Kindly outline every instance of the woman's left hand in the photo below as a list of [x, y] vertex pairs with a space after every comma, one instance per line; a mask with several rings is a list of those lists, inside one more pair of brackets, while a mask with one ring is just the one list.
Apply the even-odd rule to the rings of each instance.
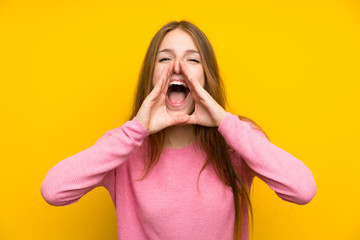
[[195, 104], [195, 109], [189, 120], [185, 124], [196, 124], [209, 127], [218, 127], [224, 118], [226, 114], [226, 112], [212, 97], [201, 85], [197, 79], [192, 75], [186, 65], [180, 60], [180, 66], [185, 78], [186, 83], [192, 94]]

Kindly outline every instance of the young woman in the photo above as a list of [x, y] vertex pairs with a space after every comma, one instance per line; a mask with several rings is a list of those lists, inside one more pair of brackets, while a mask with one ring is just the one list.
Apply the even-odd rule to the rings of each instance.
[[253, 219], [249, 194], [253, 178], [256, 176], [263, 180], [283, 200], [299, 204], [306, 204], [315, 196], [317, 188], [311, 172], [305, 164], [287, 152], [271, 143], [259, 126], [250, 119], [232, 114], [226, 111], [224, 89], [213, 50], [207, 38], [201, 30], [189, 22], [169, 22], [159, 30], [152, 40], [146, 54], [140, 74], [132, 114], [129, 120], [119, 127], [106, 132], [94, 145], [56, 164], [48, 173], [41, 187], [42, 196], [50, 204], [56, 206], [68, 205], [77, 202], [82, 196], [96, 187], [103, 186], [109, 191], [115, 206], [117, 214], [118, 238], [123, 239], [208, 239], [248, 239], [249, 219]]

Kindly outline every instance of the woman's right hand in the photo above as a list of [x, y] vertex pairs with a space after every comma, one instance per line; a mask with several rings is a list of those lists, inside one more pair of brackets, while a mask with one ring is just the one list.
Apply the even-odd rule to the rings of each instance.
[[171, 75], [173, 74], [174, 64], [173, 62], [165, 66], [160, 77], [157, 81], [153, 89], [143, 102], [136, 116], [137, 120], [146, 128], [149, 134], [155, 133], [167, 127], [174, 125], [185, 124], [189, 119], [189, 115], [185, 114], [174, 116], [169, 114], [166, 107], [166, 97]]

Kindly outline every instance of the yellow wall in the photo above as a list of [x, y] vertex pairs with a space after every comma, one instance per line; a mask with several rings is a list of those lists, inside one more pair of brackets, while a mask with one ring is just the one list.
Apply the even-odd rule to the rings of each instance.
[[65, 207], [51, 207], [41, 197], [40, 186], [48, 170], [61, 160], [93, 145], [106, 131], [119, 126], [126, 120], [141, 62], [151, 38], [161, 26], [171, 20], [185, 19], [194, 22], [207, 34], [215, 49], [226, 84], [232, 112], [250, 117], [263, 127], [274, 144], [284, 149], [303, 161], [312, 171], [318, 187], [318, 193], [310, 204], [301, 206], [283, 201], [259, 179], [255, 180], [252, 198], [255, 210], [254, 240], [321, 239], [360, 239], [359, 223], [360, 215], [360, 191], [357, 185], [360, 168], [359, 147], [360, 13], [359, 1], [331, 0], [304, 0], [213, 1], [218, 3], [212, 4], [208, 1], [96, 1], [19, 1], [2, 0], [0, 4], [0, 121], [1, 131], [0, 172], [0, 239], [59, 239], [117, 239], [115, 212], [110, 197], [104, 188], [98, 188], [84, 196], [78, 203]]

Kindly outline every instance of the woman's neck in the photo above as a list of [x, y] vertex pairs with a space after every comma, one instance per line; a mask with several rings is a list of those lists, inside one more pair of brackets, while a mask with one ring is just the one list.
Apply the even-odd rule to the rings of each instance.
[[195, 139], [194, 132], [194, 125], [190, 125], [172, 126], [165, 129], [165, 137], [164, 148], [182, 148], [188, 146], [193, 143]]

